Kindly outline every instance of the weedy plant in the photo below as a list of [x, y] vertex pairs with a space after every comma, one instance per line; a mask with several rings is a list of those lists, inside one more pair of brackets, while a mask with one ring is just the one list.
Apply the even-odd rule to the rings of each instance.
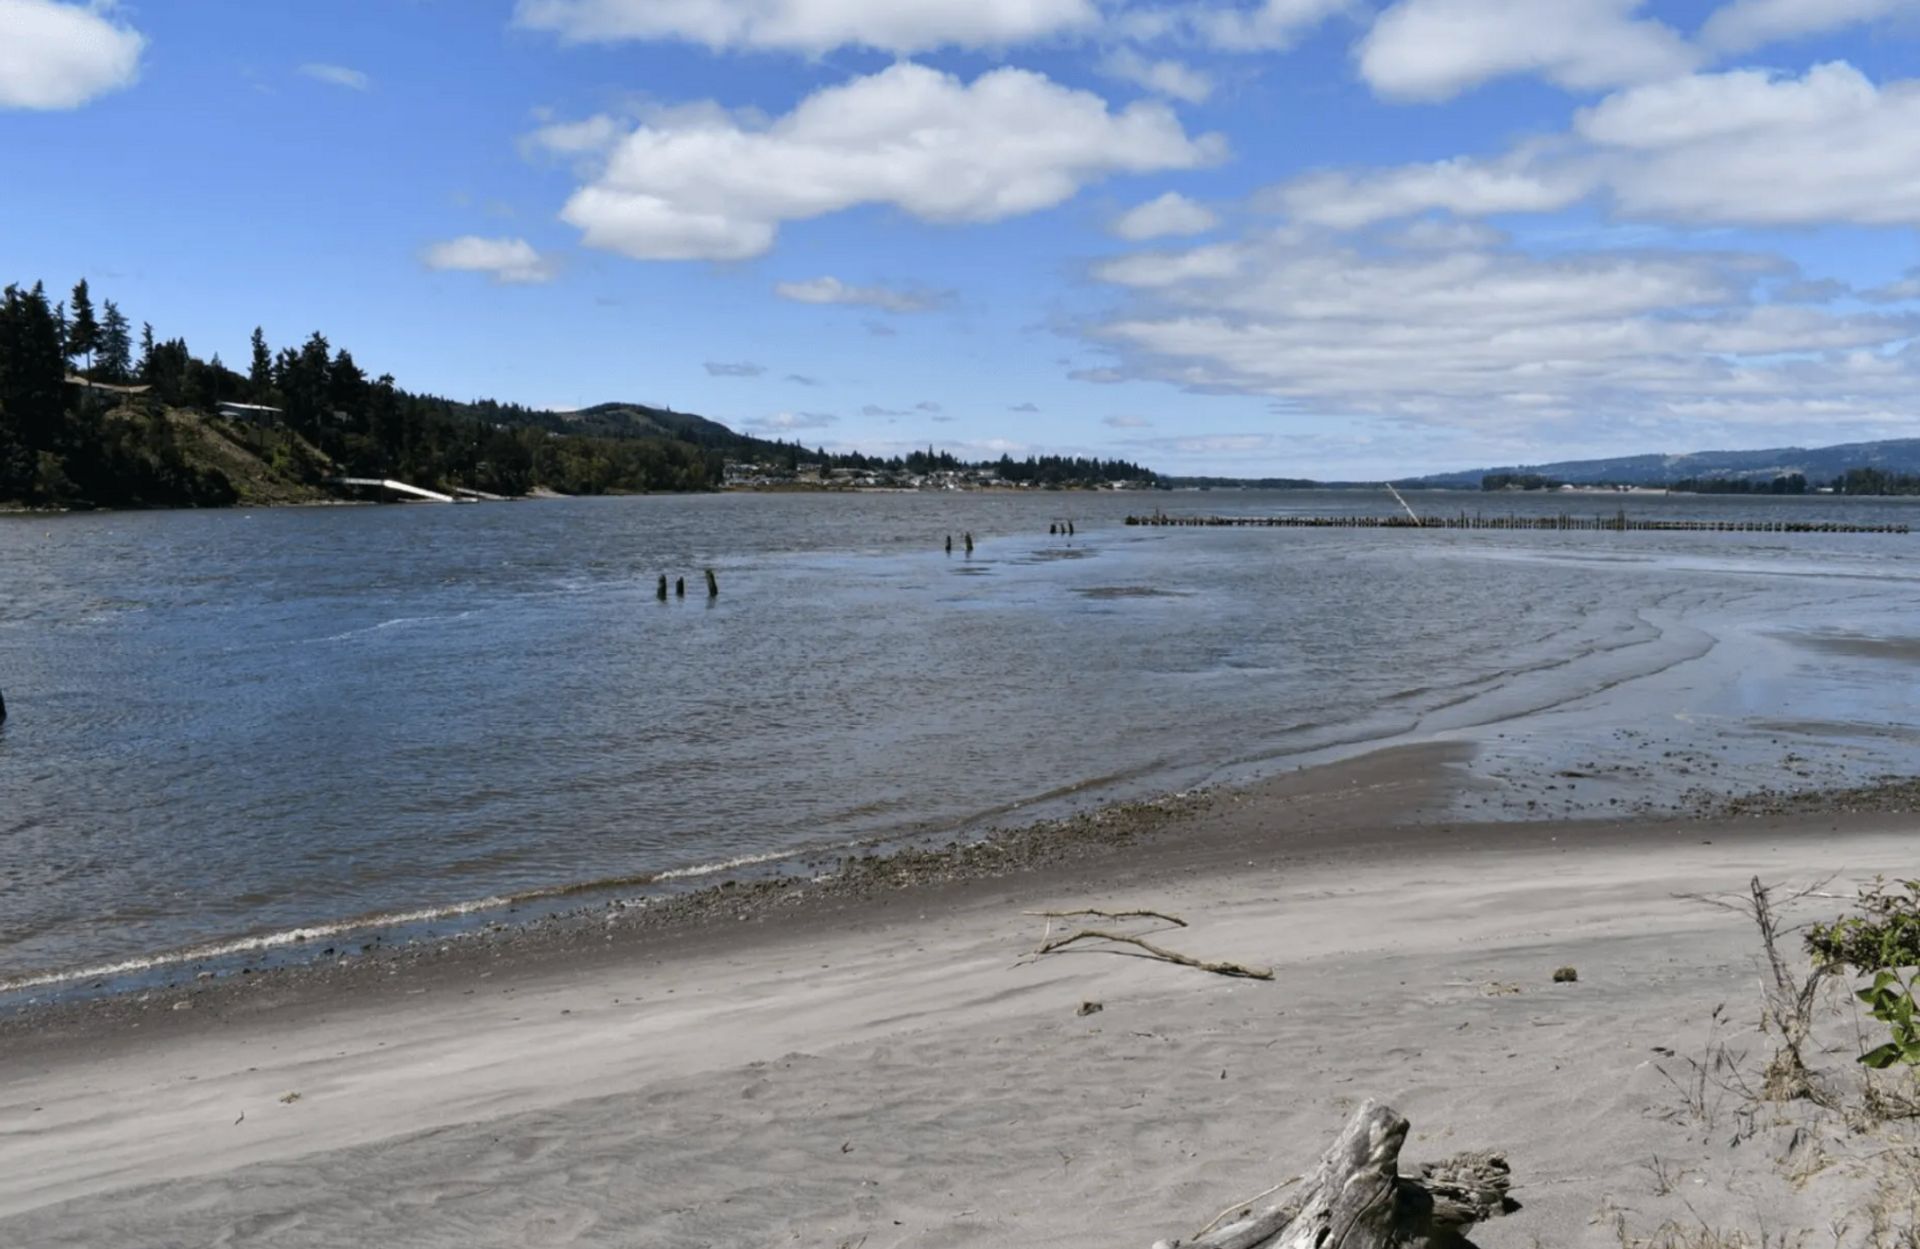
[[1920, 973], [1910, 978], [1893, 969], [1882, 969], [1876, 972], [1871, 987], [1856, 993], [1856, 997], [1867, 1006], [1872, 1017], [1888, 1026], [1892, 1039], [1862, 1054], [1858, 1061], [1871, 1068], [1884, 1069], [1899, 1064], [1914, 1067], [1920, 1066], [1920, 1023], [1916, 1022], [1915, 987], [1920, 981]]
[[1806, 933], [1806, 946], [1818, 964], [1874, 977], [1870, 986], [1855, 993], [1872, 1017], [1888, 1027], [1890, 1040], [1861, 1054], [1859, 1061], [1872, 1069], [1884, 1069], [1898, 1065], [1920, 1068], [1920, 1003], [1916, 1003], [1916, 989], [1920, 989], [1920, 880], [1888, 881], [1878, 878], [1859, 890], [1856, 914], [1844, 916], [1829, 924], [1811, 924]]

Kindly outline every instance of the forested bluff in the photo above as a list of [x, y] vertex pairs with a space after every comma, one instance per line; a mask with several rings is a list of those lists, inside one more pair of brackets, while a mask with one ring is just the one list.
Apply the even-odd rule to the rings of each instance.
[[403, 390], [389, 374], [370, 378], [349, 353], [317, 331], [297, 346], [273, 347], [256, 327], [244, 372], [228, 367], [217, 354], [203, 360], [180, 338], [159, 338], [149, 323], [138, 329], [111, 298], [99, 302], [84, 279], [62, 301], [50, 299], [43, 284], [7, 286], [0, 304], [0, 506], [43, 508], [217, 506], [322, 502], [343, 495], [337, 478], [395, 479], [436, 491], [469, 490], [517, 498], [542, 491], [571, 495], [714, 490], [726, 483], [729, 462], [759, 481], [786, 477], [813, 483], [948, 478], [1045, 489], [1155, 482], [1153, 472], [1125, 461], [1049, 455], [969, 463], [933, 448], [894, 458], [835, 453], [744, 435], [702, 417], [642, 404], [610, 403], [574, 412], [555, 412], [487, 400], [465, 402]]

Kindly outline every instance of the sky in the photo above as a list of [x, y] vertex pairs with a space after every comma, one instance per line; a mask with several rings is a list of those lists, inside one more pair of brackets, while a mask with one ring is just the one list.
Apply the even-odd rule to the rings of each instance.
[[0, 0], [0, 278], [64, 290], [82, 276], [139, 324], [241, 365], [255, 324], [279, 347], [317, 331], [409, 389], [567, 409], [613, 400], [650, 402], [832, 450], [1119, 455], [1165, 472], [1356, 479], [1592, 456], [1920, 437], [1920, 0], [344, 0], [298, 5], [241, 0]]

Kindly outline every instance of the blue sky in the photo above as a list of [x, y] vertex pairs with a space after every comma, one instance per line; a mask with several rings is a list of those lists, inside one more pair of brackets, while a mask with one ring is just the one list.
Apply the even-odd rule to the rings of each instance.
[[649, 401], [829, 448], [1089, 452], [1137, 458], [1165, 471], [1358, 477], [1601, 454], [1920, 436], [1920, 0], [582, 0], [70, 3], [0, 0], [0, 280], [90, 281], [134, 318], [237, 364], [256, 322], [278, 346], [317, 330], [413, 389], [569, 408], [613, 398]]

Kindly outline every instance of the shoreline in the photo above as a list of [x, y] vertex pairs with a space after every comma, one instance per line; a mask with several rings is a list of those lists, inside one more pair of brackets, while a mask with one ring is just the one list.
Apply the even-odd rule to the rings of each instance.
[[[1587, 1227], [1612, 1190], [1541, 1184], [1552, 1174], [1621, 1176], [1647, 1154], [1683, 1149], [1649, 1058], [1696, 1042], [1714, 1003], [1750, 997], [1750, 932], [1676, 893], [1739, 889], [1751, 873], [1776, 878], [1891, 870], [1909, 857], [1915, 782], [1697, 818], [1471, 823], [1450, 817], [1465, 748], [1443, 744], [1393, 749], [1227, 791], [1077, 819], [1075, 836], [1015, 834], [998, 848], [872, 861], [833, 886], [709, 889], [677, 915], [587, 914], [504, 938], [371, 954], [340, 967], [186, 985], [164, 994], [55, 1008], [0, 1024], [0, 1235], [33, 1244], [422, 1243], [431, 1228], [473, 1244], [558, 1243], [503, 1215], [500, 1203], [560, 1218], [553, 1203], [592, 1212], [602, 1232], [665, 1245], [846, 1241], [910, 1226], [947, 1245], [1088, 1244], [1086, 1217], [1051, 1200], [1061, 1184], [1142, 1244], [1272, 1181], [1263, 1171], [1308, 1162], [1347, 1096], [1390, 1095], [1416, 1123], [1416, 1158], [1487, 1143], [1510, 1149], [1527, 1218], [1475, 1240], [1497, 1249], [1549, 1228], [1545, 1244], [1612, 1244], [1610, 1227]], [[1276, 967], [1279, 985], [1260, 985], [1100, 952], [1033, 961], [1044, 909], [1145, 906], [1184, 915], [1193, 927], [1158, 939], [1185, 951]], [[1602, 1160], [1580, 1159], [1581, 1134], [1559, 1132], [1571, 1088], [1589, 1090], [1616, 1136]], [[1578, 987], [1546, 983], [1561, 963], [1580, 967]], [[984, 1225], [978, 1211], [987, 1192], [1010, 1194]], [[451, 1209], [419, 1193], [472, 1192]], [[1044, 1127], [1019, 1129], [1029, 1103]], [[577, 1150], [618, 1163], [597, 1171]]]
[[[1469, 766], [1484, 749], [1473, 737], [1448, 733], [1413, 742], [1401, 735], [1308, 753], [1311, 761], [1249, 781], [1223, 781], [1142, 798], [1103, 800], [1084, 810], [1010, 825], [993, 824], [935, 846], [924, 836], [888, 836], [848, 846], [804, 848], [749, 861], [529, 889], [523, 893], [228, 938], [99, 966], [22, 974], [15, 985], [0, 984], [0, 1042], [90, 1019], [107, 1026], [183, 1003], [231, 1008], [349, 991], [367, 979], [415, 973], [426, 966], [536, 959], [613, 936], [673, 940], [723, 924], [886, 906], [889, 897], [1091, 870], [1126, 868], [1132, 854], [1144, 865], [1195, 850], [1233, 854], [1248, 832], [1232, 815], [1235, 808], [1289, 805], [1289, 823], [1256, 839], [1295, 852], [1324, 836], [1355, 833], [1399, 847], [1424, 830], [1520, 843], [1533, 836], [1615, 835], [1693, 823], [1781, 817], [1878, 816], [1920, 812], [1920, 778], [1886, 778], [1867, 785], [1763, 788], [1728, 795], [1691, 787], [1654, 802], [1612, 810], [1592, 802], [1558, 812], [1536, 811], [1529, 790], [1557, 788], [1542, 775], [1526, 781], [1476, 774]], [[713, 882], [675, 892], [634, 894], [688, 874]], [[1472, 810], [1486, 792], [1505, 788], [1505, 816]], [[1182, 850], [1168, 844], [1185, 834], [1195, 843]], [[1591, 779], [1578, 771], [1551, 774]]]
[[[1744, 822], [1853, 822], [1920, 813], [1920, 778], [1889, 779], [1864, 786], [1761, 790], [1724, 797], [1691, 791], [1673, 808], [1493, 819], [1464, 813], [1462, 796], [1497, 785], [1466, 770], [1476, 748], [1462, 739], [1383, 745], [1247, 783], [1214, 785], [1142, 799], [1107, 802], [1073, 814], [987, 830], [976, 839], [842, 854], [829, 872], [722, 879], [681, 893], [635, 899], [605, 882], [555, 889], [556, 895], [598, 894], [597, 900], [511, 921], [509, 905], [484, 912], [501, 918], [440, 934], [415, 924], [345, 922], [337, 932], [292, 943], [307, 957], [277, 964], [266, 950], [180, 960], [107, 977], [87, 990], [67, 992], [73, 974], [38, 997], [34, 986], [0, 993], [0, 1046], [32, 1045], [37, 1038], [110, 1035], [159, 1016], [203, 1009], [224, 1018], [336, 1002], [361, 993], [470, 974], [530, 974], [577, 956], [595, 965], [654, 956], [654, 949], [782, 940], [785, 927], [884, 914], [900, 904], [938, 905], [985, 890], [1042, 891], [1060, 878], [1135, 878], [1163, 870], [1191, 875], [1253, 851], [1321, 859], [1389, 850], [1433, 856], [1461, 846], [1660, 843], [1703, 825], [1736, 834]], [[804, 850], [782, 860], [821, 856]]]

